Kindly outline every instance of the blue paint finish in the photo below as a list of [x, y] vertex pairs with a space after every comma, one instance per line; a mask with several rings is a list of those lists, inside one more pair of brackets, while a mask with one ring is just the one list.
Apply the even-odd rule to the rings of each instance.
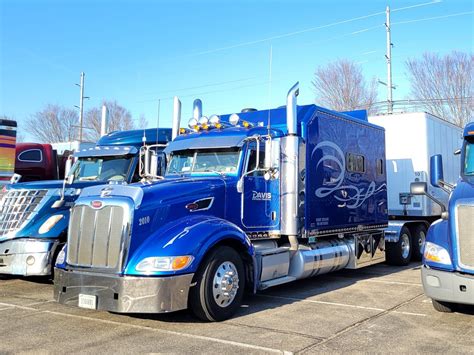
[[[243, 195], [242, 202], [244, 209], [243, 218], [241, 222], [243, 228], [251, 231], [252, 229], [265, 230], [275, 230], [279, 229], [280, 203], [280, 180], [265, 180], [263, 176], [255, 176], [246, 176], [243, 180]], [[274, 218], [272, 220], [272, 213]]]
[[465, 137], [474, 137], [474, 122], [469, 122], [465, 127], [463, 135]]
[[367, 110], [355, 110], [353, 111], [345, 111], [341, 113], [343, 113], [350, 116], [360, 120], [368, 122], [368, 114]]
[[[431, 242], [440, 246], [447, 250], [451, 257], [451, 261], [453, 262], [452, 254], [453, 248], [451, 233], [449, 229], [448, 221], [442, 220], [436, 220], [430, 227], [427, 234], [426, 239], [427, 242]], [[423, 256], [422, 263], [431, 267], [447, 271], [454, 271], [454, 267], [451, 263], [451, 265], [440, 264], [432, 261], [426, 260]]]
[[[360, 225], [379, 225], [387, 223], [387, 191], [385, 169], [385, 163], [382, 175], [376, 172], [377, 160], [385, 161], [384, 131], [382, 128], [344, 117], [337, 116], [322, 110], [314, 112], [308, 123], [304, 138], [306, 142], [306, 156], [307, 160], [305, 173], [306, 187], [305, 212], [305, 228], [309, 233], [319, 234], [329, 230], [350, 228], [355, 229]], [[350, 159], [349, 154], [356, 155], [364, 160], [362, 172], [349, 171]]]
[[138, 130], [118, 131], [112, 132], [100, 138], [97, 144], [98, 146], [119, 145], [127, 146], [128, 145], [139, 147], [143, 145], [143, 137], [145, 134], [146, 140], [147, 145], [158, 143], [159, 144], [165, 144], [171, 141], [171, 129], [167, 128], [161, 128], [159, 129], [151, 128], [143, 130]]
[[131, 255], [126, 268], [123, 274], [130, 275], [138, 275], [143, 274], [135, 269], [139, 262], [147, 257], [162, 256], [177, 256], [190, 255], [195, 256], [192, 264], [183, 271], [175, 272], [156, 272], [151, 275], [170, 275], [196, 272], [202, 260], [210, 249], [217, 244], [225, 240], [231, 240], [239, 242], [249, 256], [253, 256], [254, 252], [253, 247], [243, 231], [235, 225], [223, 219], [215, 217], [211, 215], [194, 215], [175, 219], [167, 223], [156, 229], [153, 233], [148, 235]]

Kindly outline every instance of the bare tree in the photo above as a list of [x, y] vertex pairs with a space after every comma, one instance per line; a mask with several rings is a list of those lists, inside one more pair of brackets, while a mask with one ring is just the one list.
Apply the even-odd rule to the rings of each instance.
[[411, 85], [411, 98], [417, 100], [421, 101], [422, 105], [430, 112], [454, 123], [462, 127], [472, 119], [474, 105], [473, 74], [473, 64], [474, 56], [470, 54], [455, 51], [442, 57], [434, 53], [425, 53], [421, 59], [410, 59], [405, 63], [408, 71], [407, 75]]
[[317, 104], [330, 108], [337, 111], [345, 111], [358, 109], [362, 108], [373, 111], [373, 106], [377, 99], [377, 91], [375, 78], [369, 83], [367, 83], [362, 73], [361, 67], [354, 62], [342, 59], [316, 69], [314, 80], [312, 82], [315, 91]]
[[[108, 108], [109, 114], [109, 122], [107, 130], [109, 132], [120, 130], [129, 130], [134, 128], [134, 123], [130, 111], [120, 105], [115, 101], [104, 101], [103, 104]], [[97, 141], [100, 137], [101, 118], [102, 106], [101, 107], [92, 109], [86, 112], [85, 117], [85, 123], [86, 127], [84, 135], [86, 140], [93, 141]]]
[[47, 105], [45, 109], [34, 114], [27, 119], [24, 126], [24, 130], [30, 134], [36, 139], [41, 142], [49, 143], [69, 141], [76, 139], [77, 134], [78, 114], [76, 110], [65, 108], [58, 105]]

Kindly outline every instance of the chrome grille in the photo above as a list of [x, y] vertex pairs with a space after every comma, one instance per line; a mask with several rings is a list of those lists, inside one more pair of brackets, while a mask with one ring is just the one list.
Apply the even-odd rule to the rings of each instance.
[[11, 189], [2, 198], [0, 202], [0, 236], [16, 231], [21, 228], [24, 223], [33, 217], [33, 213], [37, 210], [39, 206], [46, 194], [48, 190], [37, 190], [15, 189]]
[[458, 250], [458, 255], [460, 266], [471, 269], [474, 269], [474, 205], [459, 205], [457, 208], [457, 226]]
[[107, 205], [99, 209], [95, 209], [87, 205], [78, 205], [72, 209], [69, 227], [68, 238], [68, 246], [67, 261], [70, 265], [118, 270], [121, 269], [123, 256], [125, 239], [128, 235], [129, 225], [129, 214], [123, 206]]

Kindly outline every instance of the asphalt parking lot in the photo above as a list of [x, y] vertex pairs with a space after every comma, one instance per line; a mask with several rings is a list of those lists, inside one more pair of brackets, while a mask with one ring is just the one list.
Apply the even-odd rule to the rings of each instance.
[[233, 353], [346, 353], [355, 352], [388, 353], [474, 353], [474, 309], [466, 308], [460, 313], [445, 314], [436, 312], [423, 293], [419, 275], [419, 264], [414, 263], [405, 268], [377, 265], [359, 270], [347, 270], [285, 285], [247, 296], [239, 313], [232, 319], [219, 323], [206, 323], [198, 321], [187, 311], [161, 315], [122, 315], [63, 306], [52, 300], [52, 284], [44, 279], [0, 277], [0, 315], [2, 322], [0, 337], [0, 353]]

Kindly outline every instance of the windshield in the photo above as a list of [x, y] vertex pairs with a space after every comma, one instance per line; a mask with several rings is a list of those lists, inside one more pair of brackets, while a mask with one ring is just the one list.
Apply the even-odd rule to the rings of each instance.
[[201, 173], [212, 172], [227, 174], [232, 174], [237, 172], [239, 160], [240, 152], [239, 148], [233, 148], [229, 149], [197, 150], [178, 151], [171, 153], [171, 159], [166, 173], [168, 174]]
[[464, 173], [467, 176], [474, 176], [474, 138], [471, 138], [466, 141], [465, 150]]
[[71, 169], [71, 172], [74, 176], [74, 181], [125, 181], [129, 173], [133, 156], [124, 156], [116, 157], [113, 156], [109, 157], [82, 157], [77, 160]]

